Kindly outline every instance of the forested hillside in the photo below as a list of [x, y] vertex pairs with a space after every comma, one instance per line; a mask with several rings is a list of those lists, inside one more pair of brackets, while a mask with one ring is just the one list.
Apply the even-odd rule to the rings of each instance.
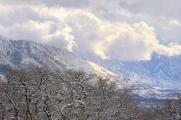
[[172, 101], [168, 99], [163, 106], [151, 107], [147, 108], [143, 106], [138, 105], [138, 103], [133, 99], [133, 95], [129, 89], [121, 89], [117, 87], [115, 83], [110, 80], [109, 78], [105, 79], [76, 70], [63, 71], [59, 72], [52, 72], [46, 69], [40, 68], [34, 68], [30, 70], [12, 70], [8, 72], [5, 78], [1, 78], [0, 91], [0, 119], [3, 120], [180, 120], [181, 112], [181, 100]]

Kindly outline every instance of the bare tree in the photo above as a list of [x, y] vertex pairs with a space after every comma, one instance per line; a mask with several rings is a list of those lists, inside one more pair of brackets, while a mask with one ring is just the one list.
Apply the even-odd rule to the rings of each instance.
[[[119, 89], [116, 83], [107, 78], [106, 79], [87, 74], [78, 70], [60, 71], [49, 71], [48, 69], [38, 68], [34, 68], [27, 70], [13, 70], [9, 72], [6, 76], [6, 82], [2, 82], [0, 85], [0, 119], [9, 120], [144, 120], [140, 113], [142, 112], [138, 106], [133, 101], [131, 93], [129, 89]], [[91, 81], [96, 82], [93, 85]]]

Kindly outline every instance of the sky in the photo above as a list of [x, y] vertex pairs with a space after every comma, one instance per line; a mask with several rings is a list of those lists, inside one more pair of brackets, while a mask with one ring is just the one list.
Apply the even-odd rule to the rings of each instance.
[[173, 56], [181, 54], [181, 16], [179, 12], [181, 11], [181, 0], [0, 0], [0, 37], [13, 40], [27, 40], [39, 42], [58, 47], [63, 47], [82, 56], [88, 54], [92, 54], [98, 56], [103, 59], [114, 59], [126, 61], [131, 61], [150, 60], [153, 53], [166, 56]]

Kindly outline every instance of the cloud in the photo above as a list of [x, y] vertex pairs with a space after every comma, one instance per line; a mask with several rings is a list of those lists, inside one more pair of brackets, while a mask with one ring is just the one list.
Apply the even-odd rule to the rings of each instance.
[[26, 4], [31, 5], [40, 5], [55, 6], [70, 7], [75, 8], [80, 7], [84, 7], [89, 5], [89, 0], [7, 0], [9, 1], [5, 0], [0, 0], [1, 5], [2, 4], [9, 5], [28, 5]]
[[181, 45], [175, 44], [174, 44], [167, 46], [159, 43], [159, 41], [156, 36], [154, 30], [154, 28], [148, 25], [144, 22], [140, 22], [138, 23], [131, 24], [125, 23], [117, 23], [111, 24], [103, 29], [103, 33], [101, 33], [103, 36], [103, 41], [99, 41], [97, 45], [94, 48], [94, 52], [98, 55], [102, 57], [104, 59], [118, 59], [126, 61], [143, 60], [150, 60], [151, 58], [152, 53], [156, 53], [162, 55], [169, 56], [180, 55], [181, 53]]
[[[111, 1], [104, 0], [96, 1], [81, 0], [77, 3], [70, 0], [66, 1], [60, 0], [61, 1], [55, 0], [53, 2], [49, 0], [42, 0], [27, 2], [20, 0], [11, 1], [0, 0], [0, 36], [3, 36], [9, 39], [16, 39], [33, 40], [38, 42], [50, 44], [59, 47], [64, 47], [71, 51], [83, 56], [89, 53], [97, 55], [104, 59], [116, 59], [129, 61], [142, 60], [150, 60], [153, 52], [154, 53], [167, 56], [181, 55], [181, 48], [180, 33], [181, 29], [180, 22], [177, 18], [157, 17], [153, 20], [151, 12], [150, 15], [144, 15], [141, 10], [134, 10], [128, 7], [134, 4], [138, 4], [130, 1], [130, 3], [125, 3], [130, 5], [119, 6], [120, 0]], [[121, 0], [123, 4], [125, 1]], [[142, 0], [140, 4], [144, 3]], [[135, 1], [139, 2], [141, 1], [137, 0]], [[127, 6], [127, 8], [123, 7]]]
[[143, 0], [119, 0], [120, 2], [120, 6], [121, 6], [128, 9], [132, 12], [135, 13], [144, 14], [148, 14], [154, 17], [160, 17], [164, 16], [167, 17], [176, 18], [181, 20], [180, 12], [181, 8], [180, 6], [181, 2], [180, 0], [149, 0], [151, 1]]
[[169, 46], [159, 45], [158, 46], [156, 49], [157, 53], [161, 55], [170, 56], [180, 55], [181, 53], [181, 45], [175, 44], [170, 44]]
[[[34, 7], [30, 6], [2, 6], [0, 5], [1, 10], [3, 10], [4, 12], [1, 11], [0, 16], [0, 35], [5, 37], [8, 39], [31, 40], [35, 41], [54, 45], [58, 44], [59, 47], [65, 47], [72, 52], [72, 48], [75, 44], [73, 40], [74, 40], [74, 38], [71, 34], [71, 28], [66, 25], [60, 18], [56, 16], [56, 13], [53, 9], [50, 11], [55, 13], [53, 15], [48, 12], [48, 8], [45, 6], [38, 6]], [[61, 13], [66, 12], [61, 10], [60, 10]]]
[[109, 58], [115, 59], [130, 60], [146, 60], [150, 59], [152, 53], [154, 49], [154, 46], [159, 43], [158, 42], [155, 36], [153, 28], [149, 26], [145, 23], [144, 22], [141, 22], [131, 25], [127, 23], [124, 23], [110, 24], [107, 29], [109, 29], [109, 32], [105, 34], [104, 39], [103, 37], [104, 40], [98, 43], [95, 48], [95, 52], [99, 55], [103, 57], [104, 59]]
[[44, 40], [47, 39], [49, 44], [51, 44], [55, 46], [58, 45], [57, 47], [60, 47], [60, 45], [63, 47], [68, 48], [66, 49], [72, 52], [73, 51], [73, 47], [77, 46], [76, 45], [75, 41], [74, 40], [74, 36], [72, 34], [72, 29], [70, 27], [66, 26], [64, 28], [56, 32], [55, 32], [52, 34], [47, 35], [45, 39], [44, 37]]

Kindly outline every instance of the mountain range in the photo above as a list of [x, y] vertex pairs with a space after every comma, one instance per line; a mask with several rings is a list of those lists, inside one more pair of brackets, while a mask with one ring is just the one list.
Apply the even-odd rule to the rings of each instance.
[[129, 86], [133, 89], [134, 93], [144, 97], [155, 97], [159, 98], [170, 97], [174, 97], [177, 93], [181, 93], [181, 75], [180, 77], [181, 71], [180, 69], [181, 65], [181, 56], [167, 57], [153, 54], [151, 61], [130, 61], [108, 60], [103, 60], [96, 57], [89, 56], [83, 58], [63, 48], [57, 48], [55, 47], [24, 40], [6, 40], [0, 39], [0, 71], [1, 77], [9, 69], [15, 69], [31, 67], [31, 66], [48, 67], [49, 69], [56, 70], [79, 69], [89, 73], [97, 74], [102, 76], [106, 76], [108, 75], [115, 78], [118, 83], [121, 87], [125, 86]]
[[171, 57], [163, 56], [157, 54], [153, 54], [152, 57], [152, 59], [148, 61], [127, 61], [109, 60], [105, 62], [105, 65], [110, 67], [118, 71], [126, 76], [128, 76], [134, 79], [138, 79], [142, 82], [148, 84], [152, 87], [159, 89], [172, 89], [177, 90], [181, 89], [181, 56], [175, 56]]

